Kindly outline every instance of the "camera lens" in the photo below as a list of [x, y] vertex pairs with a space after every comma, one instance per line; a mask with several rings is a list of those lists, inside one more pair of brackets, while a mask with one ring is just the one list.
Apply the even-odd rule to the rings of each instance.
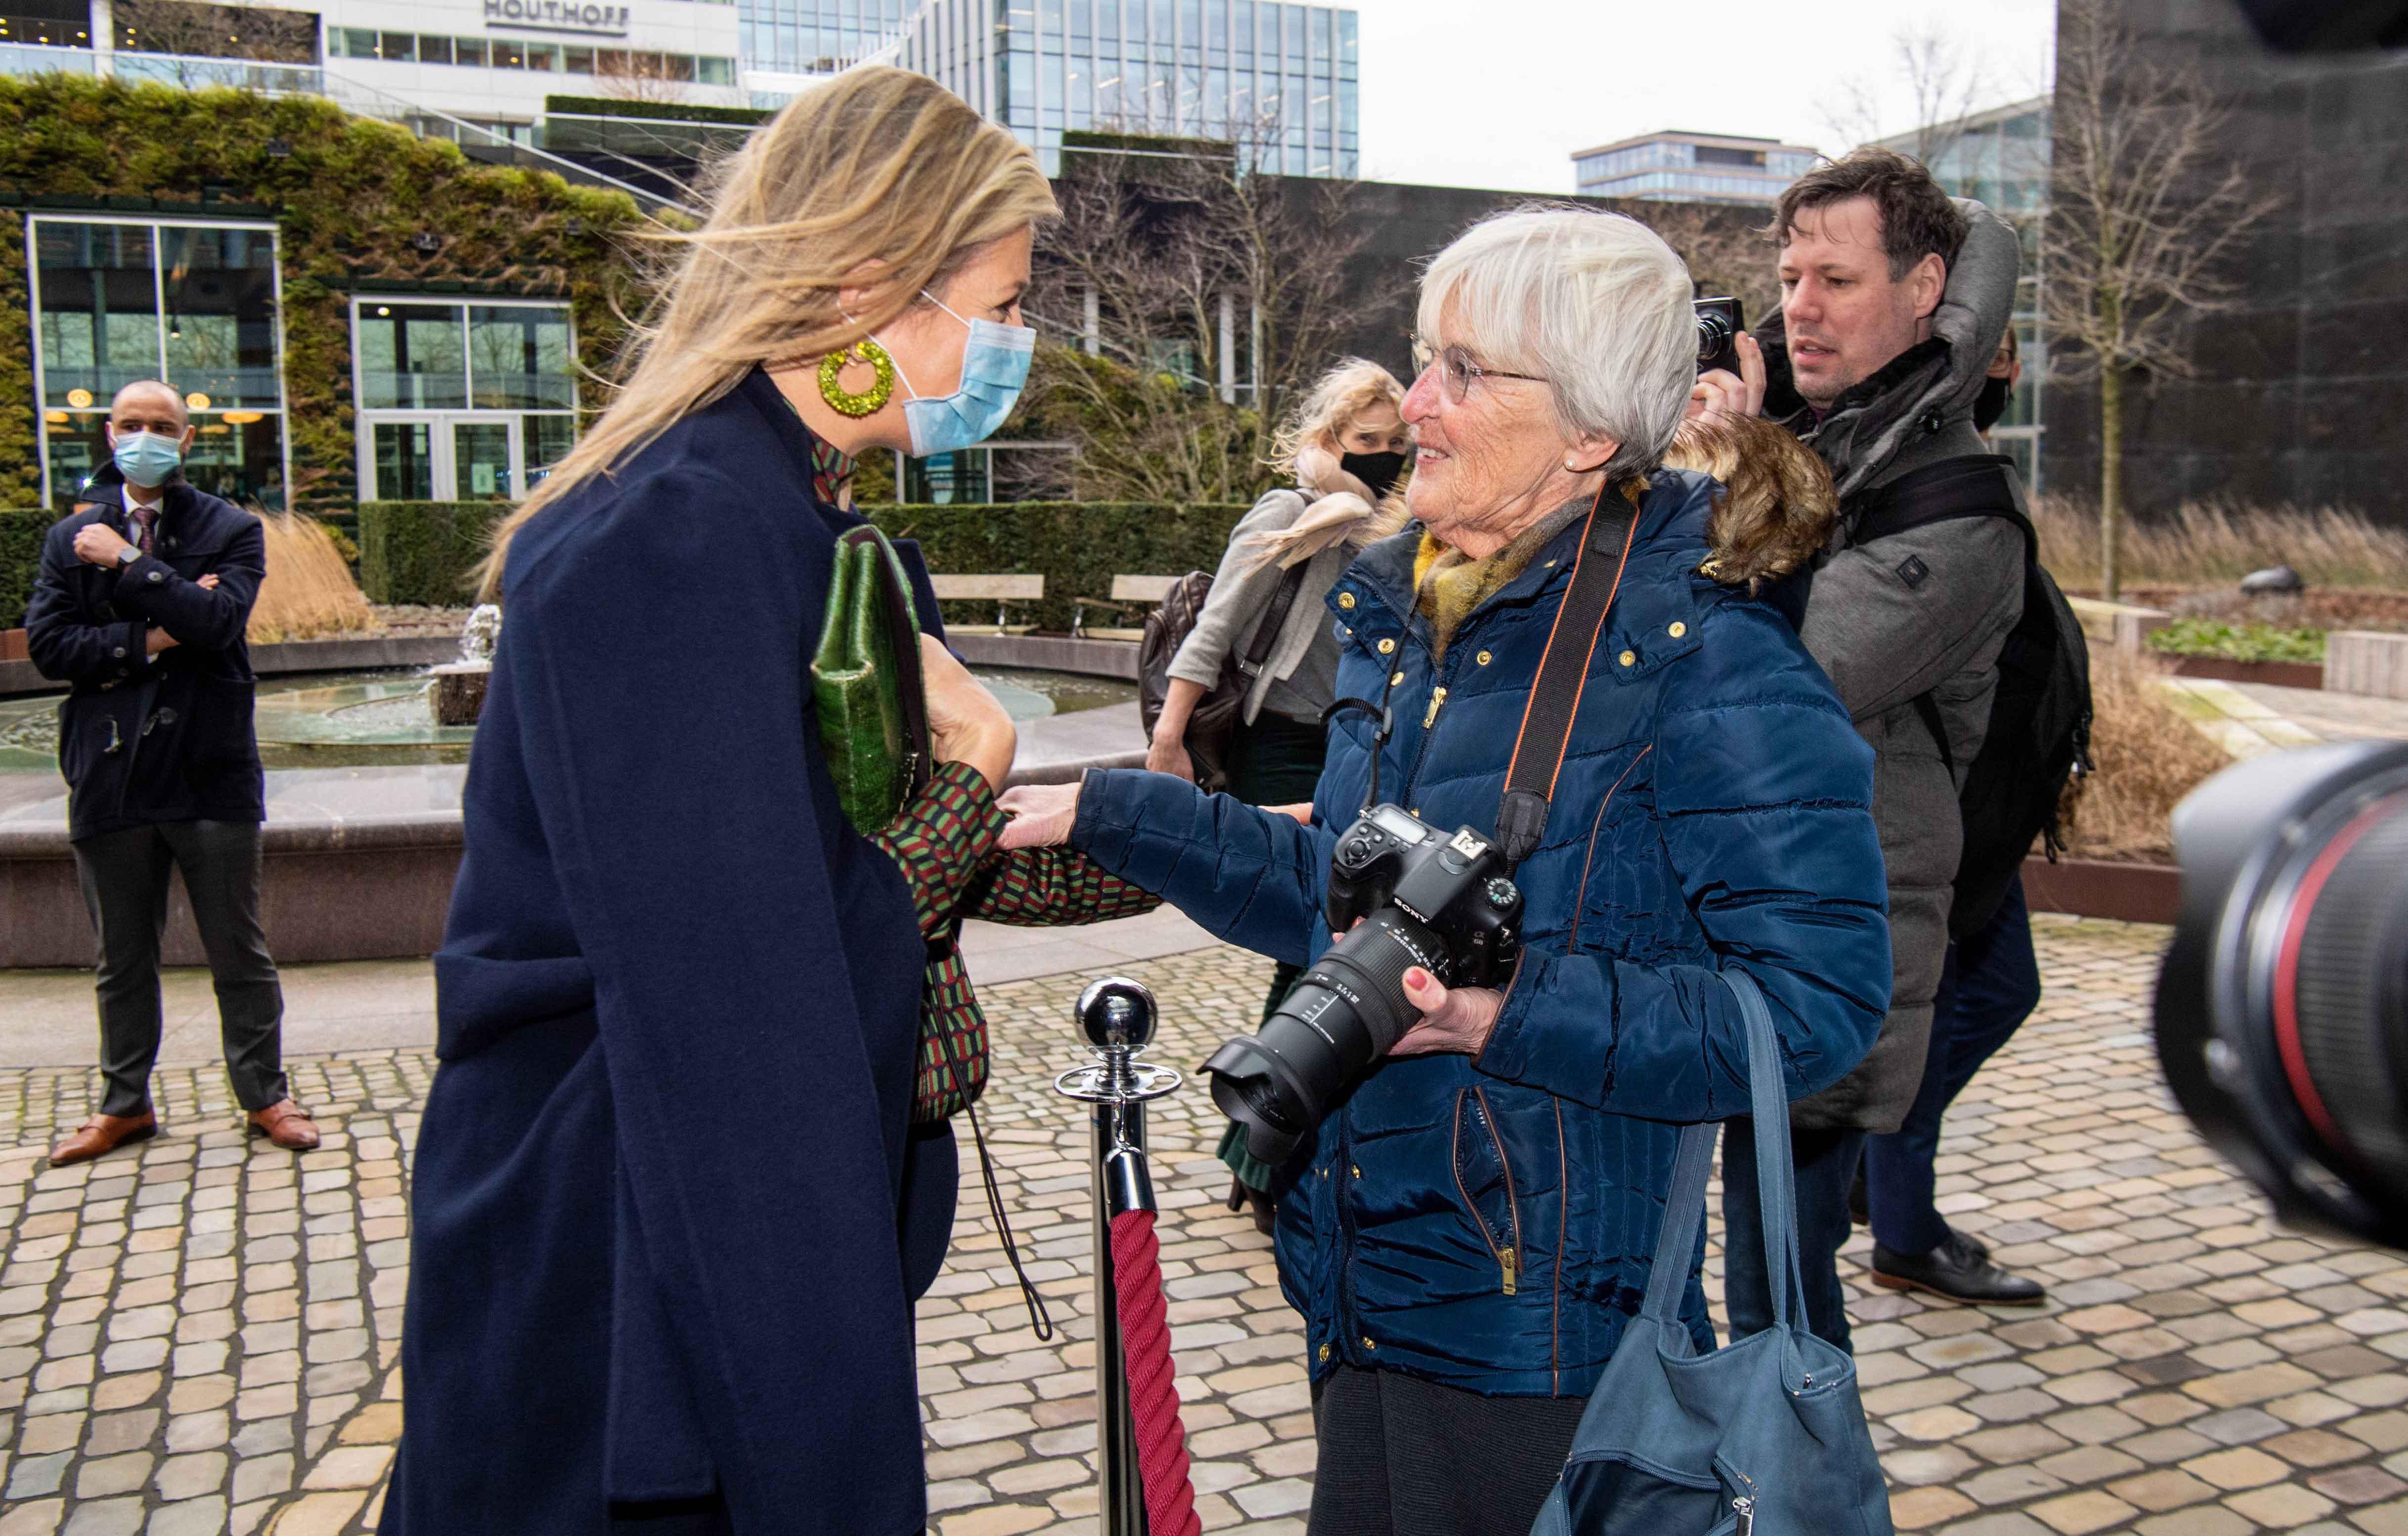
[[1727, 316], [1717, 310], [1707, 310], [1697, 313], [1697, 360], [1702, 366], [1720, 355], [1732, 339], [1732, 329]]
[[1281, 1165], [1326, 1113], [1337, 1097], [1363, 1069], [1386, 1054], [1417, 1015], [1404, 996], [1402, 975], [1414, 965], [1440, 971], [1444, 952], [1430, 931], [1392, 907], [1376, 912], [1340, 939], [1294, 987], [1255, 1036], [1228, 1041], [1206, 1064], [1217, 1106], [1247, 1129], [1249, 1153], [1267, 1164]]
[[2225, 770], [2184, 801], [2173, 825], [2185, 872], [2182, 915], [2158, 983], [2157, 1029], [2160, 1057], [2178, 1099], [2205, 1132], [2271, 1194], [2284, 1217], [2396, 1243], [2408, 1237], [2408, 744], [2364, 743], [2265, 755]]

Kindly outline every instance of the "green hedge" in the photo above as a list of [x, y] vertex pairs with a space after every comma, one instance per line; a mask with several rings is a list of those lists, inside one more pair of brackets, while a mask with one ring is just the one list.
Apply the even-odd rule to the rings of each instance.
[[772, 110], [694, 105], [667, 102], [637, 102], [620, 98], [550, 93], [545, 97], [547, 113], [615, 117], [644, 121], [674, 121], [751, 127], [767, 122], [775, 114]]
[[45, 510], [0, 510], [0, 629], [21, 627], [37, 570], [45, 534], [60, 514]]
[[369, 602], [457, 607], [471, 602], [470, 573], [487, 553], [491, 525], [510, 509], [506, 501], [392, 501], [361, 503], [358, 511], [359, 575], [362, 588]]
[[[1039, 603], [1014, 606], [1015, 613], [1044, 629], [1068, 630], [1074, 598], [1110, 596], [1112, 578], [1118, 574], [1175, 575], [1216, 568], [1234, 525], [1249, 508], [1219, 505], [1166, 506], [1088, 502], [992, 505], [867, 507], [861, 510], [891, 537], [918, 539], [932, 571], [953, 574], [1043, 573], [1047, 597]], [[949, 622], [991, 623], [996, 610], [993, 602], [963, 601], [944, 604]], [[1090, 611], [1090, 624], [1113, 624], [1110, 616]]]

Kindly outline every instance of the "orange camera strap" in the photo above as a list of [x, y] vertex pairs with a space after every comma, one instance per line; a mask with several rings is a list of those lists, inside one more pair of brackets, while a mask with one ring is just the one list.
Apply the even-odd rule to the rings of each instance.
[[1551, 802], [1595, 651], [1627, 563], [1635, 533], [1639, 499], [1648, 484], [1643, 477], [1611, 481], [1600, 492], [1585, 526], [1576, 563], [1526, 704], [1498, 817], [1498, 841], [1510, 865], [1517, 866], [1541, 845]]

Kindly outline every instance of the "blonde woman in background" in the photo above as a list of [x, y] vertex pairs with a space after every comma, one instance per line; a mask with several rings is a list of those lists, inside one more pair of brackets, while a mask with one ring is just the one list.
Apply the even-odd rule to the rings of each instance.
[[[1228, 657], [1246, 657], [1285, 587], [1293, 584], [1264, 665], [1250, 679], [1226, 766], [1227, 793], [1251, 805], [1277, 805], [1310, 801], [1326, 754], [1323, 714], [1334, 700], [1339, 647], [1324, 598], [1363, 547], [1403, 527], [1401, 502], [1385, 507], [1402, 477], [1411, 439], [1401, 413], [1405, 387], [1378, 363], [1348, 357], [1325, 373], [1274, 438], [1273, 464], [1291, 484], [1268, 491], [1235, 528], [1197, 624], [1171, 662], [1166, 701], [1152, 738], [1147, 768], [1194, 781], [1197, 771], [1183, 739], [1193, 711], [1216, 682]], [[1258, 1227], [1269, 1230], [1268, 1170], [1247, 1156], [1234, 1127], [1221, 1147], [1235, 1174], [1230, 1209], [1252, 1199]], [[1283, 961], [1276, 966], [1263, 1012], [1267, 1017], [1301, 972]]]
[[[910, 1306], [942, 1263], [955, 1199], [951, 1134], [910, 1124], [924, 960], [916, 882], [847, 824], [818, 743], [807, 665], [820, 633], [852, 454], [968, 447], [1009, 413], [1029, 352], [1019, 312], [1035, 224], [1056, 208], [1031, 152], [924, 77], [867, 67], [798, 97], [725, 165], [703, 228], [674, 237], [675, 264], [608, 410], [498, 534], [486, 583], [508, 611], [465, 795], [466, 853], [437, 969], [440, 1058], [415, 1148], [411, 1287], [402, 1353], [408, 1420], [381, 1520], [387, 1536], [920, 1532], [925, 1519]], [[1010, 723], [939, 646], [924, 644], [938, 774], [911, 813], [943, 825], [955, 868], [974, 866], [1002, 826], [992, 794], [1012, 760]]]

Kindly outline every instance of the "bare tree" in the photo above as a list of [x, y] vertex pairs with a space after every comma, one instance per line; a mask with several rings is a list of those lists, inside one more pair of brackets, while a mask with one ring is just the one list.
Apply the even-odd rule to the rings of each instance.
[[[1953, 34], [1935, 24], [1899, 28], [1891, 35], [1889, 69], [1885, 78], [1858, 74], [1842, 79], [1823, 114], [1826, 124], [1842, 143], [1850, 148], [1912, 133], [1907, 151], [1928, 166], [1947, 152], [1962, 135], [1964, 120], [1973, 114], [1994, 88], [1980, 59], [1969, 53]], [[1899, 135], [1885, 136], [1883, 104], [1893, 82], [1903, 85], [1914, 122]]]
[[2067, 0], [2060, 13], [2050, 211], [2042, 230], [2042, 288], [2053, 377], [2097, 383], [2100, 409], [2101, 591], [2111, 601], [2120, 592], [2119, 544], [2125, 516], [2122, 467], [2126, 386], [2134, 374], [2195, 377], [2189, 322], [2196, 315], [2232, 308], [2238, 289], [2226, 269], [2235, 249], [2280, 201], [2253, 188], [2242, 165], [2220, 147], [2232, 108], [2196, 68], [2148, 51], [2100, 0]]
[[1074, 480], [1082, 496], [1171, 502], [1251, 500], [1265, 481], [1272, 431], [1290, 401], [1328, 364], [1361, 307], [1344, 279], [1360, 238], [1346, 232], [1350, 183], [1310, 184], [1256, 171], [1278, 126], [1267, 122], [1234, 141], [1173, 139], [1111, 133], [1068, 146], [1056, 191], [1065, 215], [1046, 232], [1027, 308], [1048, 336], [1077, 339], [1041, 351], [1029, 407], [1032, 427], [1078, 444]]
[[1682, 202], [1632, 202], [1621, 208], [1651, 228], [1679, 253], [1688, 267], [1700, 295], [1731, 295], [1741, 299], [1751, 325], [1778, 307], [1780, 295], [1776, 252], [1761, 223], [1766, 210], [1712, 204]]
[[241, 60], [304, 65], [316, 63], [316, 19], [311, 16], [272, 8], [194, 3], [184, 0], [117, 0], [112, 14], [121, 49], [168, 56], [175, 62], [165, 67], [168, 82], [189, 88], [239, 78], [239, 74], [205, 60]]
[[650, 104], [684, 103], [691, 78], [691, 65], [685, 65], [686, 74], [680, 76], [668, 57], [655, 52], [614, 49], [596, 50], [594, 74], [597, 94], [615, 99]]

